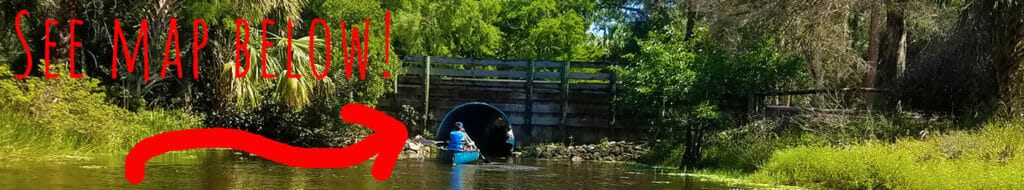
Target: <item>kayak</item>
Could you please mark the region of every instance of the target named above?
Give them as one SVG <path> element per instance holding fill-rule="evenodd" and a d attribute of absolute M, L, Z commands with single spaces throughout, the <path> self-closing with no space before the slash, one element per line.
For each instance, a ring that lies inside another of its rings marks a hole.
<path fill-rule="evenodd" d="M 479 151 L 466 151 L 444 150 L 440 150 L 438 157 L 439 160 L 445 163 L 464 164 L 471 163 L 479 158 Z"/>

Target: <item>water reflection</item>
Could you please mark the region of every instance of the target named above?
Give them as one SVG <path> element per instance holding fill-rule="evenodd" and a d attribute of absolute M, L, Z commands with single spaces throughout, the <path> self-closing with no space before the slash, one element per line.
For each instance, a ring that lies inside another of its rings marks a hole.
<path fill-rule="evenodd" d="M 105 189 L 116 188 L 145 189 L 353 189 L 579 189 L 724 189 L 737 187 L 683 177 L 660 175 L 636 171 L 627 165 L 584 162 L 580 163 L 536 160 L 515 160 L 516 164 L 504 163 L 485 163 L 453 166 L 428 159 L 424 160 L 414 159 L 399 160 L 390 179 L 382 182 L 374 179 L 370 171 L 373 162 L 367 162 L 343 169 L 311 169 L 290 167 L 245 154 L 232 151 L 208 151 L 195 153 L 160 156 L 148 163 L 145 180 L 139 184 L 129 184 L 124 178 L 123 160 L 118 158 L 63 161 L 59 163 L 23 161 L 13 162 L 0 161 L 0 187 L 19 189 Z"/>
<path fill-rule="evenodd" d="M 449 182 L 450 189 L 455 190 L 461 190 L 462 188 L 462 173 L 464 166 L 465 165 L 456 165 L 452 166 Z"/>

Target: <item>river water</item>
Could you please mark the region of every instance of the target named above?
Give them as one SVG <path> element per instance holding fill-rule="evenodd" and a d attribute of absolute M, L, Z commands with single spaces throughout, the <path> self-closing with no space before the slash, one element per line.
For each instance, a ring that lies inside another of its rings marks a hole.
<path fill-rule="evenodd" d="M 352 167 L 340 169 L 310 169 L 289 167 L 241 152 L 225 150 L 206 150 L 162 155 L 153 159 L 147 164 L 145 180 L 139 184 L 130 184 L 124 178 L 123 159 L 78 158 L 74 157 L 55 159 L 61 161 L 22 161 L 0 160 L 0 189 L 107 189 L 111 188 L 150 189 L 588 189 L 735 189 L 744 187 L 694 178 L 651 173 L 649 169 L 623 164 L 588 162 L 573 162 L 520 159 L 497 163 L 481 163 L 455 166 L 440 163 L 431 159 L 399 159 L 391 178 L 385 181 L 376 181 L 371 175 L 372 162 L 366 162 Z"/>

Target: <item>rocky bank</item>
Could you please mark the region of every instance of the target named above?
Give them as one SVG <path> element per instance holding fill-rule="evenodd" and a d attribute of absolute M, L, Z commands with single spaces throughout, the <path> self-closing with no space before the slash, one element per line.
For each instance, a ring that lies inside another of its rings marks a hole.
<path fill-rule="evenodd" d="M 558 159 L 576 161 L 633 161 L 648 151 L 641 144 L 636 142 L 614 141 L 605 143 L 584 145 L 568 146 L 557 144 L 543 144 L 525 147 L 520 150 L 519 157 L 529 158 Z"/>
<path fill-rule="evenodd" d="M 621 141 L 611 141 L 606 143 L 569 146 L 558 144 L 540 144 L 517 148 L 513 154 L 515 157 L 522 158 L 557 159 L 561 160 L 582 161 L 634 161 L 640 156 L 648 151 L 641 143 Z M 424 139 L 421 135 L 407 140 L 399 157 L 404 159 L 409 158 L 415 158 L 420 159 L 427 158 L 431 158 L 437 153 L 438 148 L 432 144 L 438 142 Z"/>

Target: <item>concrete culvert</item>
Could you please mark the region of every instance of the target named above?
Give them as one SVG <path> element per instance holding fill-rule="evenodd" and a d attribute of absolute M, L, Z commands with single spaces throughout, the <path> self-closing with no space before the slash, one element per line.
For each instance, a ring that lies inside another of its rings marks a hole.
<path fill-rule="evenodd" d="M 505 157 L 511 155 L 514 147 L 515 140 L 511 139 L 512 145 L 508 141 L 510 140 L 507 134 L 510 129 L 514 132 L 514 137 L 518 137 L 520 133 L 519 130 L 509 124 L 509 117 L 503 111 L 492 105 L 480 102 L 472 102 L 457 106 L 447 113 L 441 121 L 437 129 L 436 136 L 436 140 L 443 141 L 449 140 L 449 133 L 457 129 L 455 122 L 462 122 L 465 129 L 471 139 L 476 142 L 477 146 L 485 157 L 490 158 Z"/>

